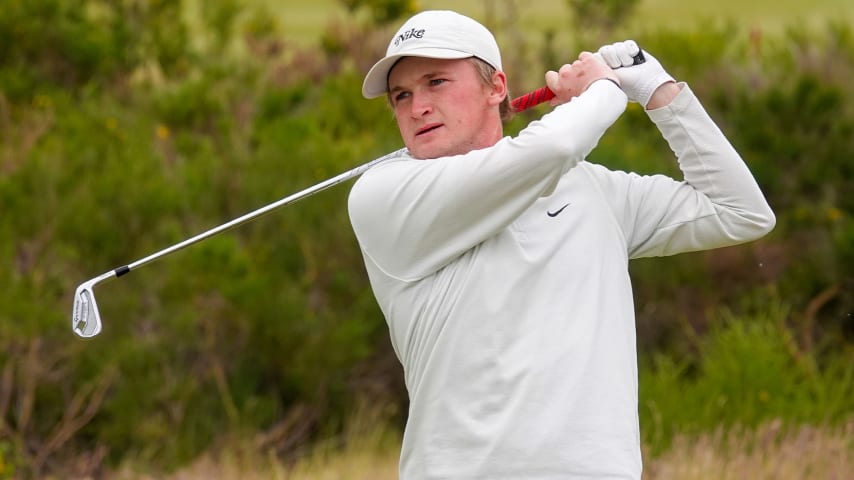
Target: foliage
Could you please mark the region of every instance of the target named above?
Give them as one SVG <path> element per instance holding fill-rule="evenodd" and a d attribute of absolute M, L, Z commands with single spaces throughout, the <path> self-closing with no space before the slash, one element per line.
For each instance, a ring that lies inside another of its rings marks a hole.
<path fill-rule="evenodd" d="M 639 0 L 565 0 L 573 15 L 574 25 L 578 31 L 582 31 L 594 29 L 600 29 L 606 32 L 610 32 L 630 18 L 637 6 Z"/>
<path fill-rule="evenodd" d="M 416 0 L 339 0 L 349 12 L 354 13 L 362 8 L 369 10 L 372 22 L 379 25 L 388 23 L 410 15 L 414 13 L 420 9 Z"/>
<path fill-rule="evenodd" d="M 156 471 L 179 467 L 210 448 L 226 448 L 234 439 L 288 460 L 308 442 L 338 432 L 361 397 L 405 405 L 399 373 L 345 213 L 347 187 L 337 187 L 97 288 L 105 331 L 89 342 L 72 337 L 69 317 L 72 293 L 79 282 L 175 243 L 399 147 L 399 138 L 391 114 L 382 101 L 366 102 L 358 95 L 365 62 L 385 41 L 371 26 L 328 30 L 323 44 L 303 50 L 288 45 L 267 13 L 231 0 L 207 0 L 204 12 L 187 22 L 187 1 L 12 0 L 0 13 L 0 306 L 0 474 L 92 476 L 105 465 L 136 461 Z M 854 207 L 851 203 L 854 111 L 849 87 L 854 56 L 850 26 L 834 25 L 819 33 L 795 30 L 780 38 L 745 37 L 731 25 L 686 32 L 651 31 L 638 39 L 680 78 L 687 78 L 756 174 L 778 216 L 778 228 L 767 238 L 746 246 L 632 264 L 638 308 L 644 436 L 661 449 L 674 434 L 708 429 L 718 423 L 755 425 L 776 417 L 796 422 L 838 422 L 851 413 L 854 268 Z M 595 150 L 590 160 L 642 172 L 676 172 L 670 153 L 639 108 L 631 107 Z M 521 115 L 506 129 L 512 134 L 533 117 Z"/>
<path fill-rule="evenodd" d="M 752 428 L 782 418 L 794 423 L 815 424 L 835 424 L 850 418 L 854 405 L 854 349 L 848 348 L 820 363 L 811 352 L 802 351 L 784 322 L 789 314 L 779 302 L 769 298 L 760 310 L 739 317 L 724 309 L 710 331 L 702 336 L 688 330 L 687 337 L 693 340 L 694 353 L 681 358 L 661 351 L 652 356 L 641 375 L 641 414 L 645 443 L 655 453 L 666 449 L 675 435 L 694 435 L 719 429 Z"/>

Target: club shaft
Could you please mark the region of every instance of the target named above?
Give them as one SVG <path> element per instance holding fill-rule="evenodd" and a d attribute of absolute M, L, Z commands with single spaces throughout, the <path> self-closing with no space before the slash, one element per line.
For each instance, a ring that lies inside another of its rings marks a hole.
<path fill-rule="evenodd" d="M 114 270 L 116 276 L 121 276 L 141 266 L 223 232 L 231 229 L 252 220 L 281 207 L 356 177 L 378 164 L 401 155 L 405 149 L 400 149 L 333 177 L 260 208 L 178 243 L 119 268 Z"/>
<path fill-rule="evenodd" d="M 158 259 L 259 217 L 276 209 L 361 175 L 378 164 L 400 155 L 406 149 L 401 149 L 345 172 L 251 212 L 178 243 L 102 275 L 102 280 L 121 276 L 139 267 L 152 262 Z M 554 93 L 546 87 L 542 87 L 534 91 L 513 99 L 510 104 L 515 112 L 521 112 L 554 98 Z M 635 64 L 644 63 L 644 58 L 640 51 L 635 58 Z"/>

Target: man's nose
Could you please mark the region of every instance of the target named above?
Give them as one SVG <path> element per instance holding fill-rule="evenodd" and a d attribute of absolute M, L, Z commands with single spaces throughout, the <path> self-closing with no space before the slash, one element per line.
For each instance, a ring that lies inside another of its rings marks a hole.
<path fill-rule="evenodd" d="M 421 95 L 413 94 L 411 105 L 411 114 L 413 118 L 419 118 L 424 116 L 432 112 L 432 104 L 429 100 L 426 95 Z"/>

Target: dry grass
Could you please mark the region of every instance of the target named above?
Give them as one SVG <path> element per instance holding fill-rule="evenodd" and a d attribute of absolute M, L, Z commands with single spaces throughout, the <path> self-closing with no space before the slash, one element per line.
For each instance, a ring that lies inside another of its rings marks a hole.
<path fill-rule="evenodd" d="M 332 455 L 316 455 L 291 465 L 284 464 L 272 456 L 266 457 L 261 455 L 239 458 L 233 455 L 225 455 L 216 459 L 207 454 L 188 467 L 168 476 L 135 473 L 129 467 L 107 477 L 111 480 L 276 480 L 392 480 L 397 478 L 397 453 L 388 451 L 358 451 L 348 449 Z"/>
<path fill-rule="evenodd" d="M 115 472 L 105 476 L 105 480 L 361 480 L 390 480 L 397 479 L 398 450 L 375 444 L 355 444 L 342 449 L 316 452 L 294 463 L 284 463 L 274 455 L 250 454 L 243 452 L 233 452 L 216 455 L 205 454 L 192 464 L 174 473 L 167 475 L 148 473 L 141 473 L 131 466 L 126 466 Z"/>
<path fill-rule="evenodd" d="M 369 452 L 346 451 L 342 454 L 324 457 L 319 457 L 297 464 L 284 478 L 291 480 L 393 480 L 398 479 L 398 451 L 379 451 Z"/>
<path fill-rule="evenodd" d="M 777 421 L 755 430 L 720 431 L 695 437 L 679 437 L 675 439 L 672 448 L 660 456 L 647 459 L 643 480 L 697 480 L 746 479 L 757 480 L 848 479 L 854 470 L 854 419 L 845 425 L 834 428 L 820 428 L 808 426 L 786 429 Z M 320 448 L 310 455 L 292 464 L 283 463 L 273 456 L 248 455 L 238 450 L 215 457 L 206 455 L 188 467 L 167 477 L 138 474 L 128 468 L 105 477 L 110 480 L 149 480 L 164 478 L 168 480 L 232 479 L 249 480 L 389 480 L 397 478 L 399 435 L 385 428 L 362 433 L 361 439 L 349 434 L 350 441 L 342 448 Z"/>
<path fill-rule="evenodd" d="M 674 479 L 687 480 L 749 479 L 754 480 L 800 480 L 804 479 L 841 480 L 850 478 L 854 469 L 854 420 L 845 425 L 834 429 L 806 426 L 785 430 L 779 422 L 773 422 L 753 431 L 720 431 L 695 438 L 681 437 L 675 439 L 673 446 L 667 453 L 646 462 L 644 480 Z"/>
<path fill-rule="evenodd" d="M 104 480 L 307 480 L 388 480 L 397 479 L 401 434 L 390 426 L 389 417 L 395 410 L 390 407 L 363 406 L 352 417 L 343 435 L 313 447 L 310 452 L 295 460 L 284 461 L 271 452 L 259 452 L 248 443 L 235 445 L 216 453 L 206 453 L 190 465 L 170 475 L 141 474 L 128 464 L 114 474 L 106 475 Z"/>

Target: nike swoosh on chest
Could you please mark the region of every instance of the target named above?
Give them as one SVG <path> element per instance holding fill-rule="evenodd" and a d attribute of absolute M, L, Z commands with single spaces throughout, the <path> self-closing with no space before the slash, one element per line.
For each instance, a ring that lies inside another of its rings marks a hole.
<path fill-rule="evenodd" d="M 564 211 L 567 207 L 571 205 L 571 203 L 567 203 L 555 210 L 547 210 L 546 213 L 549 217 L 555 217 L 557 216 Z"/>

